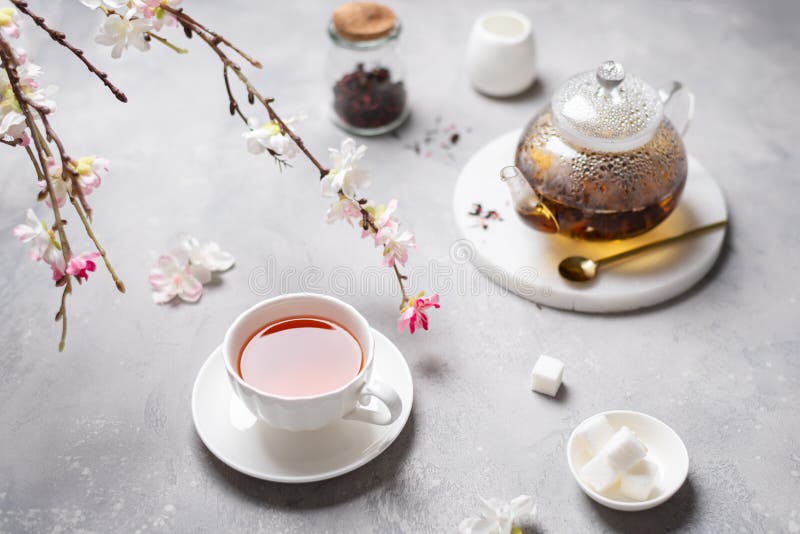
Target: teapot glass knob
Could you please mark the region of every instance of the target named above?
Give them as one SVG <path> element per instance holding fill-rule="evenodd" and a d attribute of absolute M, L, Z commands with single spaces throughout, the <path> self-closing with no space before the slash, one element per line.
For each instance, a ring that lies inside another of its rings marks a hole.
<path fill-rule="evenodd" d="M 623 66 L 618 62 L 611 60 L 609 60 L 602 63 L 598 68 L 596 72 L 596 76 L 599 83 L 608 91 L 610 91 L 617 87 L 625 79 L 625 72 Z"/>

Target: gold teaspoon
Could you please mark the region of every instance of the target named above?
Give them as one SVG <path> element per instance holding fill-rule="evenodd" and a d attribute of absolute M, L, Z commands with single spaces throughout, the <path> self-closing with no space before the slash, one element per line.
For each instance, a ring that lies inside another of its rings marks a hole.
<path fill-rule="evenodd" d="M 640 253 L 655 248 L 692 238 L 704 233 L 726 226 L 728 221 L 724 220 L 719 222 L 696 228 L 675 236 L 656 241 L 596 260 L 591 259 L 580 256 L 570 256 L 560 262 L 558 268 L 561 276 L 571 281 L 580 282 L 588 281 L 595 278 L 599 269 L 609 264 Z"/>

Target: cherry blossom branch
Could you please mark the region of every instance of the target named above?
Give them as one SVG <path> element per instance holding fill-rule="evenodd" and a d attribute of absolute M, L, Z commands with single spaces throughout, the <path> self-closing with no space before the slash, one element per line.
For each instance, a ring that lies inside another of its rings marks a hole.
<path fill-rule="evenodd" d="M 67 318 L 66 297 L 72 292 L 72 282 L 68 275 L 60 280 L 64 280 L 62 294 L 60 300 L 60 305 L 54 318 L 57 321 L 61 320 L 62 325 L 62 329 L 58 347 L 59 351 L 63 351 L 65 344 L 67 332 Z M 55 198 L 51 179 L 45 166 L 45 172 L 41 170 L 34 154 L 30 147 L 26 146 L 26 151 L 30 158 L 36 172 L 38 179 L 46 181 L 48 194 L 52 203 Z M 61 218 L 57 202 L 53 203 L 53 209 L 56 222 L 54 226 L 59 232 L 61 243 L 62 253 L 64 254 L 65 262 L 70 253 L 69 245 L 63 228 L 64 222 Z M 34 122 L 34 127 L 36 127 L 35 140 L 35 144 L 39 153 L 39 159 L 42 160 L 42 154 L 40 150 L 47 146 L 41 144 L 42 136 Z"/>
<path fill-rule="evenodd" d="M 38 127 L 31 112 L 31 108 L 36 109 L 36 105 L 30 101 L 21 89 L 20 81 L 17 71 L 19 65 L 13 49 L 1 34 L 0 37 L 0 59 L 8 77 L 11 88 L 28 127 L 31 131 L 39 162 L 38 172 L 41 168 L 41 175 L 44 179 L 55 219 L 54 228 L 59 233 L 61 252 L 66 266 L 70 258 L 71 251 L 51 177 L 47 165 L 47 156 Z M 62 320 L 62 331 L 59 346 L 59 351 L 63 350 L 67 332 L 66 296 L 71 292 L 72 284 L 68 275 L 61 279 L 65 280 L 60 306 L 55 316 L 55 321 Z M 28 150 L 28 154 L 33 157 L 32 151 Z"/>
<path fill-rule="evenodd" d="M 54 130 L 48 118 L 50 110 L 31 101 L 23 95 L 27 105 L 36 110 L 45 130 L 46 139 L 55 144 L 62 163 L 62 172 L 67 174 L 73 187 L 68 192 L 68 197 L 83 224 L 85 230 L 101 257 L 118 290 L 123 293 L 125 292 L 125 285 L 119 277 L 109 260 L 107 254 L 94 233 L 90 223 L 91 219 L 91 211 L 81 186 L 78 182 L 78 174 L 72 170 L 72 160 L 67 153 L 61 140 Z M 38 140 L 38 146 L 44 147 L 46 155 L 50 157 L 50 152 L 43 140 L 38 125 L 34 123 L 34 127 L 30 129 Z M 58 222 L 60 218 L 57 214 L 56 218 Z"/>
<path fill-rule="evenodd" d="M 224 45 L 230 48 L 256 68 L 262 68 L 261 63 L 245 53 L 225 38 L 209 29 L 190 16 L 181 8 L 176 9 L 162 2 L 161 8 L 174 16 L 184 29 L 184 33 L 189 37 L 196 34 L 214 51 L 223 64 L 223 77 L 229 101 L 229 110 L 232 115 L 237 114 L 246 125 L 247 120 L 231 90 L 228 71 L 232 71 L 247 90 L 248 100 L 251 104 L 257 100 L 265 109 L 270 120 L 275 122 L 283 135 L 288 136 L 318 171 L 320 180 L 326 177 L 330 171 L 312 154 L 303 141 L 286 123 L 273 108 L 274 99 L 263 96 L 242 71 L 241 67 L 227 55 L 220 45 Z M 359 202 L 362 219 L 362 229 L 377 234 L 379 230 L 373 216 L 365 207 L 367 203 L 366 198 Z M 404 285 L 408 277 L 401 273 L 396 263 L 392 263 L 392 267 L 400 288 L 402 297 L 400 305 L 402 311 L 411 301 Z M 343 191 L 339 191 L 340 197 L 345 195 Z"/>
<path fill-rule="evenodd" d="M 10 0 L 19 10 L 30 18 L 55 41 L 68 49 L 86 65 L 88 69 L 98 77 L 121 102 L 127 102 L 127 96 L 110 81 L 106 73 L 98 69 L 86 59 L 83 51 L 75 47 L 68 42 L 64 33 L 49 27 L 46 23 L 44 18 L 35 14 L 28 9 L 27 1 L 19 0 Z M 50 109 L 28 100 L 29 105 L 36 110 L 44 127 L 47 140 L 55 143 L 62 163 L 62 172 L 68 173 L 73 187 L 72 191 L 77 195 L 86 216 L 90 221 L 92 210 L 85 197 L 83 190 L 77 183 L 77 174 L 71 171 L 70 159 L 65 150 L 62 142 L 50 124 L 48 117 Z M 119 281 L 111 266 L 107 265 L 118 286 Z M 50 150 L 46 149 L 47 155 L 50 156 Z M 70 191 L 70 200 L 73 200 L 72 193 Z"/>
<path fill-rule="evenodd" d="M 56 221 L 55 225 L 60 236 L 62 249 L 65 261 L 69 260 L 70 248 L 60 215 L 57 199 L 46 161 L 48 156 L 44 146 L 38 126 L 35 122 L 31 109 L 37 109 L 37 105 L 29 100 L 21 90 L 19 77 L 17 73 L 18 63 L 12 47 L 1 34 L 0 37 L 0 59 L 8 77 L 12 91 L 24 117 L 27 125 L 33 135 L 33 139 L 39 161 L 40 167 L 43 171 L 43 175 L 51 202 Z"/>
<path fill-rule="evenodd" d="M 245 53 L 218 34 L 208 29 L 188 15 L 181 9 L 176 9 L 167 5 L 161 5 L 162 9 L 174 15 L 185 30 L 187 35 L 197 34 L 217 55 L 224 65 L 224 73 L 227 79 L 228 69 L 232 70 L 236 76 L 247 90 L 249 100 L 258 100 L 264 107 L 270 119 L 275 121 L 279 126 L 282 132 L 293 140 L 300 150 L 318 170 L 322 179 L 329 172 L 307 148 L 301 138 L 287 126 L 274 110 L 271 105 L 274 99 L 264 97 L 242 71 L 240 66 L 230 58 L 220 46 L 222 44 L 226 45 L 256 68 L 262 68 L 262 64 Z M 227 83 L 230 110 L 234 113 L 240 108 Z M 240 111 L 239 115 L 246 124 L 247 120 Z"/>
<path fill-rule="evenodd" d="M 48 117 L 50 111 L 48 108 L 41 106 L 29 101 L 29 105 L 36 111 L 45 130 L 46 141 L 55 143 L 62 165 L 62 173 L 67 173 L 73 188 L 69 193 L 71 201 L 73 194 L 77 195 L 85 212 L 91 221 L 91 209 L 89 206 L 81 187 L 77 183 L 77 177 L 76 173 L 72 171 L 72 160 L 68 155 L 60 138 L 53 129 Z M 40 142 L 45 149 L 47 156 L 52 155 L 46 142 L 41 139 L 41 134 L 37 127 L 35 134 L 40 138 Z"/>
<path fill-rule="evenodd" d="M 114 95 L 120 102 L 127 102 L 127 96 L 109 80 L 107 73 L 99 69 L 90 62 L 85 56 L 84 52 L 68 42 L 64 33 L 48 26 L 43 17 L 37 15 L 30 10 L 26 1 L 20 0 L 9 0 L 15 5 L 18 10 L 32 19 L 34 23 L 47 33 L 52 39 L 72 52 L 87 68 L 91 72 L 99 78 L 102 82 Z"/>
<path fill-rule="evenodd" d="M 362 218 L 362 229 L 372 231 L 370 232 L 377 234 L 379 230 L 372 214 L 367 211 L 364 207 L 367 203 L 367 199 L 361 199 L 360 201 L 356 201 L 359 205 Z M 399 286 L 401 291 L 402 298 L 400 307 L 401 311 L 410 300 L 406 292 L 403 281 L 407 280 L 407 276 L 402 274 L 397 266 L 397 263 L 393 263 L 392 267 L 399 282 Z M 349 198 L 344 193 L 340 191 L 340 198 Z"/>
<path fill-rule="evenodd" d="M 24 135 L 5 143 L 14 146 L 23 145 L 38 178 L 44 185 L 43 197 L 48 199 L 54 218 L 52 230 L 58 234 L 57 242 L 49 230 L 51 247 L 59 252 L 64 266 L 58 266 L 57 255 L 48 261 L 53 269 L 57 286 L 63 286 L 59 307 L 54 318 L 62 323 L 59 351 L 64 349 L 67 332 L 67 297 L 73 290 L 72 274 L 77 273 L 74 278 L 80 283 L 80 271 L 71 270 L 72 252 L 54 183 L 54 179 L 69 180 L 72 189 L 65 187 L 67 194 L 87 233 L 101 256 L 118 289 L 124 293 L 124 286 L 108 260 L 89 223 L 91 212 L 78 179 L 78 174 L 60 139 L 49 120 L 50 109 L 48 105 L 36 101 L 27 94 L 19 74 L 20 62 L 12 45 L 0 33 L 0 62 L 5 72 L 12 95 L 31 137 L 33 148 Z M 47 26 L 42 18 L 29 11 L 26 2 L 11 0 L 20 11 L 27 15 L 55 41 L 69 49 L 86 64 L 90 71 L 100 78 L 119 100 L 126 101 L 125 95 L 110 82 L 104 72 L 98 70 L 85 59 L 83 52 L 67 42 L 64 34 Z M 61 160 L 61 177 L 52 176 L 48 160 L 52 155 L 49 143 L 54 144 Z"/>

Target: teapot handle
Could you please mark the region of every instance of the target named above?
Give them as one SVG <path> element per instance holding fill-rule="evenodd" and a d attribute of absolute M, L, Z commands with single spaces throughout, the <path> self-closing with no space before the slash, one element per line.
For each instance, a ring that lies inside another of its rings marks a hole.
<path fill-rule="evenodd" d="M 679 81 L 674 81 L 669 88 L 662 88 L 658 90 L 659 95 L 664 105 L 664 112 L 683 138 L 687 131 L 694 114 L 694 94 L 686 88 Z"/>

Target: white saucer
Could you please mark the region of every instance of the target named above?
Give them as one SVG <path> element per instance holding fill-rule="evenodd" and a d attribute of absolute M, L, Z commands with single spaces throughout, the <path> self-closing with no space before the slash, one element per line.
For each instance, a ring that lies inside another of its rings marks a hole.
<path fill-rule="evenodd" d="M 624 511 L 642 511 L 658 506 L 674 495 L 683 484 L 688 474 L 689 466 L 688 452 L 682 440 L 672 428 L 656 418 L 639 412 L 621 410 L 604 412 L 591 417 L 582 422 L 572 433 L 567 443 L 567 459 L 571 472 L 583 491 L 596 502 L 613 509 Z M 583 482 L 578 473 L 585 463 L 589 461 L 589 455 L 575 442 L 575 436 L 578 429 L 589 420 L 605 414 L 613 428 L 618 429 L 623 426 L 630 428 L 648 449 L 647 459 L 655 461 L 659 466 L 659 477 L 649 499 L 645 501 L 635 501 L 626 497 L 620 492 L 618 483 L 605 494 L 600 494 Z"/>
<path fill-rule="evenodd" d="M 690 156 L 687 182 L 678 207 L 664 222 L 650 232 L 630 239 L 607 242 L 588 242 L 536 231 L 525 224 L 513 210 L 507 188 L 499 179 L 500 168 L 512 163 L 521 129 L 500 136 L 480 149 L 464 166 L 456 184 L 453 203 L 456 221 L 464 241 L 456 242 L 451 252 L 456 261 L 469 259 L 487 276 L 504 288 L 532 301 L 551 307 L 586 312 L 620 312 L 654 305 L 679 295 L 700 280 L 713 265 L 720 252 L 725 233 L 723 229 L 620 262 L 602 271 L 594 281 L 582 283 L 568 282 L 559 276 L 557 266 L 561 259 L 575 255 L 598 258 L 727 218 L 725 200 L 715 180 L 697 160 Z M 476 218 L 468 214 L 475 202 L 480 202 L 485 210 L 498 210 L 503 221 L 488 221 L 488 228 L 484 230 Z"/>
<path fill-rule="evenodd" d="M 372 460 L 391 445 L 401 432 L 409 417 L 413 400 L 413 386 L 411 374 L 405 359 L 392 342 L 373 329 L 375 344 L 374 375 L 393 387 L 403 400 L 403 410 L 398 419 L 389 426 L 381 426 L 352 421 L 340 421 L 316 431 L 292 432 L 274 428 L 256 419 L 241 402 L 229 385 L 220 347 L 214 350 L 200 370 L 195 381 L 192 394 L 192 410 L 195 427 L 201 440 L 216 457 L 235 470 L 260 479 L 288 483 L 305 483 L 332 478 L 352 471 Z"/>

